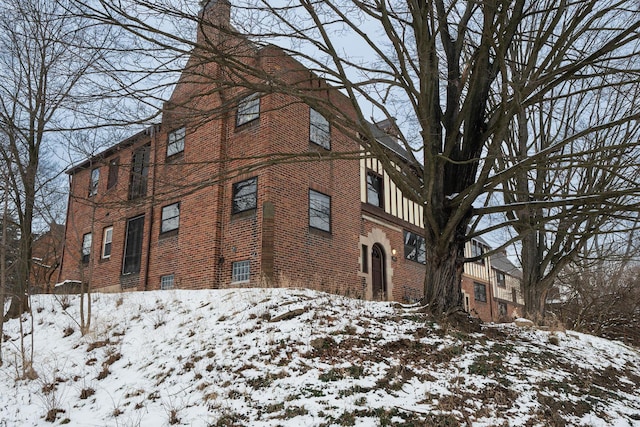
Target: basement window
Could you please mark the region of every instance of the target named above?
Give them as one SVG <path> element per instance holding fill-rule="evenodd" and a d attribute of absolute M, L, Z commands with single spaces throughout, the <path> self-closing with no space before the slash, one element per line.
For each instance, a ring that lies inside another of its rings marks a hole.
<path fill-rule="evenodd" d="M 236 283 L 249 282 L 250 276 L 250 260 L 243 260 L 242 261 L 232 262 L 232 283 Z"/>

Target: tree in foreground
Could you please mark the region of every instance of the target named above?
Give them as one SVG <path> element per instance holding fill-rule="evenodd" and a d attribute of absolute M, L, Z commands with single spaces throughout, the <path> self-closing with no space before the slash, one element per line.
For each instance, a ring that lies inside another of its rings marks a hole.
<path fill-rule="evenodd" d="M 6 0 L 0 13 L 0 110 L 0 159 L 6 184 L 5 194 L 9 197 L 11 208 L 15 210 L 20 232 L 19 252 L 16 267 L 16 284 L 7 316 L 16 317 L 28 310 L 28 297 L 33 261 L 34 221 L 50 222 L 46 211 L 52 207 L 42 204 L 59 172 L 57 167 L 52 167 L 53 159 L 66 149 L 60 138 L 64 131 L 75 126 L 74 121 L 81 117 L 84 126 L 89 126 L 95 106 L 90 104 L 100 95 L 100 82 L 107 79 L 96 77 L 104 68 L 106 50 L 102 49 L 109 43 L 111 32 L 98 31 L 86 21 L 65 12 L 65 3 L 40 0 Z"/>
<path fill-rule="evenodd" d="M 585 146 L 576 153 L 574 141 L 593 138 L 597 131 L 635 121 L 639 116 L 628 110 L 611 118 L 595 105 L 598 121 L 579 121 L 585 126 L 570 127 L 566 117 L 555 115 L 547 108 L 552 129 L 567 129 L 548 144 L 528 144 L 525 153 L 507 145 L 519 142 L 510 136 L 520 126 L 528 126 L 520 115 L 557 99 L 586 96 L 602 85 L 615 89 L 637 84 L 637 73 L 619 66 L 636 51 L 640 13 L 622 1 L 500 1 L 418 1 L 342 0 L 283 2 L 248 0 L 233 2 L 231 26 L 226 18 L 230 4 L 225 0 L 203 2 L 204 13 L 194 10 L 195 5 L 181 1 L 152 3 L 140 0 L 75 2 L 84 12 L 102 24 L 125 27 L 152 51 L 173 51 L 176 56 L 191 55 L 183 74 L 210 83 L 208 93 L 241 86 L 256 92 L 287 94 L 331 118 L 331 125 L 352 133 L 366 151 L 377 157 L 403 193 L 424 207 L 426 266 L 423 304 L 435 315 L 457 312 L 461 305 L 460 281 L 465 260 L 464 245 L 472 236 L 513 225 L 514 203 L 527 206 L 522 195 L 507 197 L 512 188 L 506 183 L 548 161 L 561 168 L 567 158 L 569 167 L 582 164 L 580 154 L 592 150 Z M 377 141 L 366 122 L 373 116 L 378 121 L 396 119 L 405 136 L 399 135 L 409 160 L 401 163 Z M 281 74 L 269 73 L 252 59 L 256 50 L 274 45 L 300 62 L 300 69 Z M 337 112 L 323 94 L 327 88 L 308 88 L 309 76 L 318 76 L 347 97 L 353 114 Z M 574 193 L 560 197 L 551 194 L 542 202 L 560 206 L 575 205 Z M 224 71 L 213 76 L 198 73 L 204 63 L 215 63 Z M 175 29 L 190 27 L 209 37 L 200 37 L 198 42 Z M 492 215 L 491 225 L 483 228 L 482 215 Z M 200 107 L 204 117 L 223 113 Z M 528 235 L 518 229 L 514 241 Z M 473 234 L 468 232 L 472 219 L 477 226 Z M 533 221 L 546 222 L 543 216 L 528 217 Z M 567 89 L 580 82 L 581 90 Z M 505 158 L 504 151 L 519 153 Z M 601 190 L 592 187 L 594 197 Z M 506 197 L 488 197 L 500 193 Z"/>

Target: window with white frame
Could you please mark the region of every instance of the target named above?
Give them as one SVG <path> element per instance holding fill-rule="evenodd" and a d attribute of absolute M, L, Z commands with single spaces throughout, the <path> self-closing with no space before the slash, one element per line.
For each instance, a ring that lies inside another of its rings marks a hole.
<path fill-rule="evenodd" d="M 167 157 L 170 157 L 184 151 L 185 141 L 185 134 L 186 132 L 184 127 L 171 131 L 168 135 L 167 148 Z"/>
<path fill-rule="evenodd" d="M 164 233 L 176 230 L 179 228 L 180 208 L 180 204 L 181 203 L 177 202 L 162 208 L 161 227 L 160 233 Z"/>
<path fill-rule="evenodd" d="M 250 280 L 250 260 L 243 260 L 241 261 L 237 261 L 232 263 L 232 283 L 247 282 Z"/>
<path fill-rule="evenodd" d="M 331 200 L 330 196 L 321 193 L 310 189 L 309 194 L 309 223 L 310 227 L 328 232 L 331 232 Z"/>
<path fill-rule="evenodd" d="M 260 112 L 260 98 L 258 94 L 252 94 L 242 99 L 238 104 L 236 122 L 236 126 L 240 126 L 246 123 L 250 122 L 259 118 Z"/>
<path fill-rule="evenodd" d="M 167 290 L 174 289 L 174 276 L 175 275 L 171 274 L 169 275 L 165 275 L 161 276 L 160 281 L 160 289 L 163 290 Z"/>
<path fill-rule="evenodd" d="M 232 212 L 233 214 L 255 209 L 257 206 L 257 178 L 255 177 L 240 182 L 234 183 L 232 190 L 233 195 L 232 208 Z"/>
<path fill-rule="evenodd" d="M 330 126 L 328 120 L 318 112 L 310 107 L 310 128 L 309 133 L 310 137 L 310 141 L 330 151 L 331 146 L 330 135 Z"/>
<path fill-rule="evenodd" d="M 96 168 L 92 169 L 90 178 L 89 197 L 96 195 L 98 190 L 99 178 L 100 174 L 100 170 L 99 168 Z"/>
<path fill-rule="evenodd" d="M 105 259 L 110 258 L 112 249 L 113 226 L 104 228 L 103 232 L 102 253 L 102 258 Z"/>
<path fill-rule="evenodd" d="M 84 263 L 88 263 L 90 259 L 91 250 L 92 242 L 92 235 L 91 233 L 87 233 L 83 235 L 81 254 L 82 256 L 82 262 Z"/>

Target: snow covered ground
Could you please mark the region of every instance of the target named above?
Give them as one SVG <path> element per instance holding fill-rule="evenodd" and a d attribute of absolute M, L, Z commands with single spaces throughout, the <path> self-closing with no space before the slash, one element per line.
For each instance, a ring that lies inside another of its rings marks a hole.
<path fill-rule="evenodd" d="M 640 426 L 640 350 L 585 334 L 520 329 L 512 325 L 486 326 L 481 333 L 468 333 L 434 324 L 412 308 L 385 303 L 360 301 L 301 289 L 234 289 L 201 291 L 167 291 L 93 295 L 93 317 L 91 331 L 82 337 L 78 326 L 78 297 L 37 296 L 33 298 L 33 335 L 29 318 L 24 316 L 24 342 L 29 352 L 33 340 L 35 379 L 22 379 L 19 321 L 5 323 L 4 364 L 0 369 L 0 426 L 68 425 L 73 426 L 328 426 L 332 425 L 537 426 Z"/>

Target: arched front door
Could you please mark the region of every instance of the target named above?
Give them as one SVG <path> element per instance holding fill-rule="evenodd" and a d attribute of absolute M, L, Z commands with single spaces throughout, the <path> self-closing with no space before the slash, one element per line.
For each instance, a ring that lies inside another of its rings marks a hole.
<path fill-rule="evenodd" d="M 371 265 L 373 300 L 386 300 L 385 266 L 385 257 L 383 249 L 379 244 L 375 244 L 372 248 L 371 258 L 372 266 Z"/>

